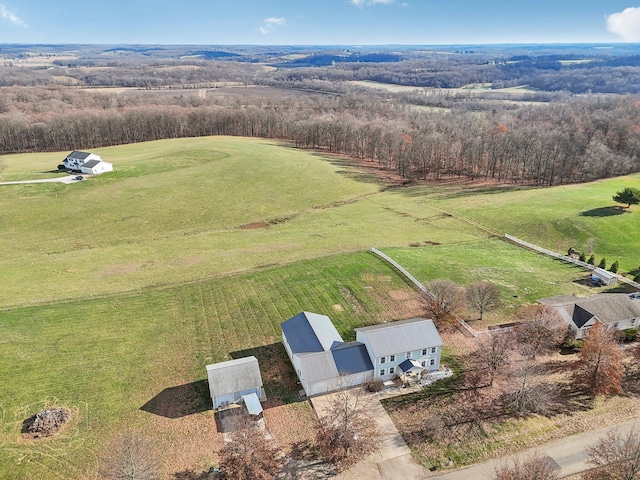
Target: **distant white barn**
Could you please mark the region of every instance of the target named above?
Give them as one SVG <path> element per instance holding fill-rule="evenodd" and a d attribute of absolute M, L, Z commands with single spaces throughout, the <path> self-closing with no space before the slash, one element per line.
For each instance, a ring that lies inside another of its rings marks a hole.
<path fill-rule="evenodd" d="M 77 151 L 74 150 L 66 156 L 62 163 L 67 169 L 88 174 L 99 174 L 111 171 L 113 171 L 113 164 L 105 161 L 98 155 L 93 153 Z"/>

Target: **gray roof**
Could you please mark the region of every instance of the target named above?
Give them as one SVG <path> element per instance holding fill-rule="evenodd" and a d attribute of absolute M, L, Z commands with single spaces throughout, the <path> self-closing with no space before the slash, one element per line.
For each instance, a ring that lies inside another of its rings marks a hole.
<path fill-rule="evenodd" d="M 73 150 L 66 158 L 70 158 L 74 159 L 83 160 L 87 158 L 92 153 L 86 152 L 77 151 Z"/>
<path fill-rule="evenodd" d="M 373 366 L 367 352 L 365 345 L 359 342 L 350 342 L 339 345 L 334 350 L 298 355 L 301 371 L 302 369 L 304 379 L 308 382 L 315 382 L 339 377 L 341 375 L 345 375 L 365 372 L 373 370 Z"/>
<path fill-rule="evenodd" d="M 91 160 L 89 161 L 84 163 L 82 166 L 88 168 L 92 168 L 102 162 L 100 161 L 102 160 Z"/>
<path fill-rule="evenodd" d="M 281 324 L 282 330 L 293 353 L 298 354 L 327 351 L 336 346 L 343 343 L 342 337 L 339 334 L 328 316 L 307 312 L 301 312 L 301 313 L 287 320 Z"/>
<path fill-rule="evenodd" d="M 209 384 L 212 397 L 219 396 L 230 393 L 239 392 L 263 386 L 258 360 L 253 356 L 228 361 L 209 365 L 206 366 Z"/>
<path fill-rule="evenodd" d="M 404 320 L 371 326 L 356 328 L 356 332 L 360 332 L 366 336 L 373 355 L 377 358 L 426 348 L 443 346 L 443 342 L 432 320 L 421 318 Z"/>
<path fill-rule="evenodd" d="M 539 303 L 546 304 L 557 307 L 558 311 L 565 320 L 574 323 L 578 328 L 582 328 L 591 318 L 595 317 L 604 324 L 609 324 L 623 321 L 635 318 L 640 318 L 640 306 L 625 294 L 622 293 L 618 294 L 600 294 L 584 298 L 567 295 L 540 299 Z"/>

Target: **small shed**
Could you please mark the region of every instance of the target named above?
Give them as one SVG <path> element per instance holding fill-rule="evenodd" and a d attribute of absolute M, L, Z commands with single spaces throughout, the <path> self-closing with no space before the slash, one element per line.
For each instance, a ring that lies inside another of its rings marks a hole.
<path fill-rule="evenodd" d="M 595 268 L 592 274 L 592 281 L 596 282 L 606 286 L 615 284 L 618 280 L 617 275 L 601 268 Z"/>
<path fill-rule="evenodd" d="M 258 360 L 253 356 L 227 361 L 209 365 L 206 366 L 210 393 L 212 400 L 214 409 L 232 404 L 241 402 L 244 396 L 255 394 L 256 398 L 262 401 L 266 400 Z"/>

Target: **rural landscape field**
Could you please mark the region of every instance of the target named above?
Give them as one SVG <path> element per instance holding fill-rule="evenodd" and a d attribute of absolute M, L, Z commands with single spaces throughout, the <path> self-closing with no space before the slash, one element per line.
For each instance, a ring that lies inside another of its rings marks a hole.
<path fill-rule="evenodd" d="M 380 178 L 371 166 L 338 156 L 305 152 L 277 142 L 242 138 L 212 137 L 143 143 L 96 150 L 116 165 L 115 172 L 70 185 L 54 184 L 3 185 L 1 198 L 3 230 L 1 351 L 2 408 L 0 475 L 4 478 L 94 478 L 101 452 L 117 432 L 131 428 L 144 429 L 165 445 L 166 475 L 215 465 L 217 437 L 212 411 L 208 411 L 204 364 L 233 358 L 239 352 L 264 349 L 258 355 L 281 355 L 279 323 L 302 310 L 329 314 L 344 338 L 352 338 L 354 327 L 420 314 L 419 294 L 391 268 L 366 250 L 373 245 L 391 255 L 423 282 L 446 278 L 463 285 L 482 279 L 498 284 L 506 303 L 492 319 L 499 324 L 520 305 L 544 296 L 567 293 L 590 294 L 589 288 L 574 282 L 587 274 L 581 269 L 517 247 L 493 235 L 507 232 L 558 251 L 590 245 L 600 255 L 620 261 L 621 271 L 635 271 L 639 217 L 634 210 L 617 215 L 594 216 L 583 213 L 612 207 L 611 193 L 638 180 L 638 175 L 556 188 L 495 187 L 462 183 L 399 186 Z M 20 439 L 21 422 L 32 412 L 50 405 L 65 405 L 74 411 L 73 423 L 57 437 L 41 442 Z M 6 155 L 1 180 L 43 177 L 66 153 Z M 265 383 L 268 395 L 290 409 L 297 405 L 275 380 Z"/>
<path fill-rule="evenodd" d="M 640 236 L 640 8 L 612 2 L 550 2 L 499 4 L 491 1 L 405 2 L 398 0 L 328 0 L 322 2 L 120 2 L 1 0 L 0 17 L 0 480 L 324 480 L 485 480 L 632 480 L 640 477 Z"/>

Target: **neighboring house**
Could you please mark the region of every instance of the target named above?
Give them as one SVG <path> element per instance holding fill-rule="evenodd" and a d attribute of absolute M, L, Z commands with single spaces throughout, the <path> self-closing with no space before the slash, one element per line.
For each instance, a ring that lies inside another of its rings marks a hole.
<path fill-rule="evenodd" d="M 228 361 L 214 364 L 206 365 L 209 387 L 214 409 L 234 403 L 240 403 L 244 397 L 250 397 L 243 401 L 250 412 L 254 415 L 261 413 L 256 406 L 262 401 L 266 401 L 258 360 L 253 356 Z"/>
<path fill-rule="evenodd" d="M 325 393 L 347 387 L 364 383 L 373 376 L 373 367 L 364 345 L 358 342 L 344 342 L 328 316 L 307 312 L 303 312 L 282 323 L 282 341 L 306 395 L 311 396 Z"/>
<path fill-rule="evenodd" d="M 82 173 L 95 175 L 107 172 L 113 171 L 113 164 L 102 160 L 90 160 L 84 163 L 80 166 L 80 170 Z"/>
<path fill-rule="evenodd" d="M 71 170 L 77 171 L 81 171 L 81 166 L 84 164 L 93 160 L 102 161 L 102 159 L 99 155 L 87 152 L 74 151 L 70 152 L 67 156 L 63 161 L 63 165 L 67 168 Z"/>
<path fill-rule="evenodd" d="M 617 275 L 609 271 L 605 270 L 601 268 L 595 268 L 592 273 L 592 280 L 597 283 L 608 286 L 617 283 L 618 280 Z"/>
<path fill-rule="evenodd" d="M 537 300 L 541 303 L 555 307 L 561 317 L 567 324 L 569 329 L 575 333 L 577 339 L 581 339 L 587 336 L 588 331 L 596 322 L 600 322 L 609 330 L 617 329 L 621 330 L 630 329 L 637 329 L 640 322 L 640 302 L 632 299 L 625 293 L 618 294 L 600 294 L 585 298 L 577 297 L 573 295 L 564 295 Z"/>
<path fill-rule="evenodd" d="M 418 372 L 424 369 L 431 371 L 437 371 L 440 366 L 440 359 L 443 342 L 432 320 L 421 318 L 415 318 L 371 326 L 356 328 L 356 339 L 366 345 L 368 351 L 374 367 L 375 377 L 385 380 L 393 379 L 396 375 L 404 375 L 410 372 Z"/>
<path fill-rule="evenodd" d="M 309 312 L 303 312 L 282 323 L 283 344 L 307 396 L 318 395 L 343 388 L 362 384 L 372 378 L 387 380 L 413 372 L 439 370 L 442 341 L 432 321 L 420 318 L 388 323 L 369 327 L 356 328 L 356 342 L 344 342 L 332 323 L 329 317 Z"/>

